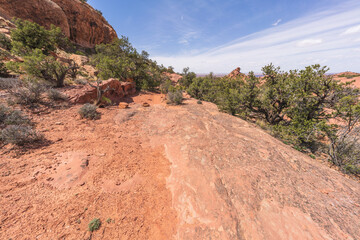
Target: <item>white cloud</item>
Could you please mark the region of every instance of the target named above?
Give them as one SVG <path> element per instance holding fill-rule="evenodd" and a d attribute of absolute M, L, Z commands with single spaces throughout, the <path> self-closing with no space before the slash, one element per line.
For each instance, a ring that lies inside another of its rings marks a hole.
<path fill-rule="evenodd" d="M 344 32 L 343 31 L 343 35 L 347 35 L 356 33 L 360 32 L 360 25 L 359 25 L 349 28 Z"/>
<path fill-rule="evenodd" d="M 274 23 L 271 25 L 276 26 L 282 21 L 282 20 L 283 19 L 279 19 Z"/>
<path fill-rule="evenodd" d="M 297 68 L 302 68 L 308 65 L 318 63 L 329 66 L 332 72 L 337 72 L 345 70 L 360 71 L 360 59 L 356 50 L 360 47 L 356 41 L 360 36 L 356 27 L 360 25 L 360 4 L 357 0 L 352 2 L 342 3 L 342 8 L 336 7 L 332 9 L 297 19 L 247 36 L 241 38 L 224 45 L 194 55 L 190 54 L 186 54 L 171 56 L 155 56 L 154 59 L 165 65 L 172 65 L 178 71 L 187 66 L 197 73 L 206 73 L 212 71 L 218 73 L 225 73 L 229 72 L 239 65 L 244 72 L 252 70 L 260 73 L 261 67 L 271 62 L 276 65 L 280 66 L 285 70 Z M 353 34 L 342 34 L 346 32 Z"/>
<path fill-rule="evenodd" d="M 315 45 L 320 44 L 324 41 L 321 39 L 306 39 L 299 41 L 297 44 L 298 47 L 306 47 Z"/>

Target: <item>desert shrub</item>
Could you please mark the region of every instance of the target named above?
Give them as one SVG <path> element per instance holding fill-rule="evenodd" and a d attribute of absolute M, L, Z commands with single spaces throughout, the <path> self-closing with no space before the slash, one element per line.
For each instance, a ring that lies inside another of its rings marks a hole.
<path fill-rule="evenodd" d="M 64 47 L 68 45 L 69 41 L 62 33 L 60 28 L 53 26 L 48 30 L 36 23 L 24 20 L 18 19 L 14 19 L 16 28 L 12 29 L 11 33 L 12 41 L 12 50 L 15 54 L 23 56 L 30 54 L 33 50 L 37 49 L 41 49 L 44 54 L 48 54 L 49 52 L 54 51 L 56 47 Z"/>
<path fill-rule="evenodd" d="M 30 126 L 16 125 L 10 125 L 1 131 L 1 139 L 5 144 L 9 144 L 9 143 L 21 146 L 30 143 L 38 142 L 43 140 L 43 135 L 40 134 Z"/>
<path fill-rule="evenodd" d="M 182 104 L 183 99 L 183 95 L 181 90 L 172 90 L 174 91 L 169 91 L 167 95 L 167 104 L 171 104 L 178 105 Z"/>
<path fill-rule="evenodd" d="M 64 94 L 57 90 L 52 88 L 50 88 L 47 92 L 47 97 L 48 95 L 49 99 L 54 100 L 52 101 L 66 100 L 67 98 Z"/>
<path fill-rule="evenodd" d="M 4 121 L 4 124 L 7 125 L 29 125 L 30 123 L 30 121 L 28 117 L 24 116 L 22 112 L 18 110 L 14 110 L 16 111 L 10 111 L 6 117 Z"/>
<path fill-rule="evenodd" d="M 82 119 L 83 118 L 84 118 L 92 120 L 98 119 L 100 118 L 100 114 L 101 113 L 97 112 L 97 107 L 95 105 L 87 103 L 88 104 L 85 104 L 80 108 L 78 112 Z"/>
<path fill-rule="evenodd" d="M 7 77 L 9 74 L 8 70 L 5 64 L 6 63 L 0 62 L 0 77 Z"/>
<path fill-rule="evenodd" d="M 26 105 L 33 105 L 33 104 L 41 102 L 41 94 L 45 92 L 45 88 L 42 84 L 32 81 L 28 81 L 24 83 L 22 87 L 14 89 L 10 92 L 15 98 L 15 102 L 19 104 Z"/>
<path fill-rule="evenodd" d="M 180 85 L 186 87 L 184 88 L 188 88 L 196 77 L 196 74 L 194 72 L 190 72 L 189 69 L 189 67 L 187 67 L 183 69 L 182 77 L 179 81 L 179 83 Z"/>
<path fill-rule="evenodd" d="M 99 77 L 102 79 L 117 78 L 123 81 L 130 79 L 134 80 L 138 89 L 151 90 L 160 85 L 162 77 L 160 67 L 153 61 L 149 58 L 149 54 L 144 51 L 140 53 L 133 47 L 127 38 L 123 36 L 122 38 L 114 40 L 111 44 L 101 44 L 96 46 L 96 54 L 92 56 L 91 62 L 99 71 Z"/>
<path fill-rule="evenodd" d="M 11 42 L 11 41 L 5 34 L 1 33 L 0 34 L 0 47 L 3 48 L 7 50 L 11 50 L 12 47 Z"/>
<path fill-rule="evenodd" d="M 99 229 L 101 225 L 101 223 L 100 219 L 96 218 L 94 219 L 89 223 L 88 228 L 90 232 L 93 232 Z"/>
<path fill-rule="evenodd" d="M 1 126 L 4 122 L 5 124 L 5 121 L 8 115 L 9 111 L 9 109 L 5 106 L 1 104 L 0 107 L 0 124 Z"/>
<path fill-rule="evenodd" d="M 197 104 L 202 104 L 202 102 L 203 101 L 199 100 L 198 99 Z"/>
<path fill-rule="evenodd" d="M 96 9 L 95 11 L 100 15 L 102 16 L 103 15 L 102 11 Z"/>
<path fill-rule="evenodd" d="M 85 85 L 89 82 L 85 79 L 82 79 L 78 78 L 80 79 L 76 79 L 75 78 L 74 83 L 81 85 Z"/>
<path fill-rule="evenodd" d="M 18 71 L 19 72 L 23 71 L 29 75 L 33 77 L 42 79 L 47 81 L 53 84 L 57 87 L 63 87 L 66 76 L 72 71 L 76 70 L 79 68 L 75 63 L 69 64 L 63 63 L 58 61 L 53 57 L 44 55 L 40 49 L 36 49 L 28 55 L 24 57 L 24 62 L 19 64 Z"/>
<path fill-rule="evenodd" d="M 19 79 L 15 78 L 0 78 L 0 89 L 6 90 L 10 90 L 16 88 L 18 88 L 22 86 L 22 82 Z"/>
<path fill-rule="evenodd" d="M 160 89 L 161 93 L 166 94 L 167 94 L 172 85 L 172 81 L 170 79 L 166 79 L 162 84 L 161 82 Z"/>

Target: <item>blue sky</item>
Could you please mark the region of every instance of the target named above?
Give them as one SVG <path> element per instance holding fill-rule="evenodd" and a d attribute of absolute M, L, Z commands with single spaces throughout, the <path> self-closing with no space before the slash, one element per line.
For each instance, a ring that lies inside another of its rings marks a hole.
<path fill-rule="evenodd" d="M 181 71 L 183 67 L 189 66 L 191 70 L 200 73 L 227 73 L 238 66 L 242 67 L 242 72 L 254 71 L 259 73 L 262 66 L 271 62 L 285 70 L 299 68 L 312 64 L 318 63 L 329 66 L 332 72 L 351 71 L 360 72 L 360 0 L 305 0 L 299 1 L 279 0 L 156 0 L 141 1 L 137 0 L 88 0 L 89 4 L 102 11 L 104 16 L 115 29 L 119 36 L 124 35 L 129 37 L 130 41 L 139 51 L 144 50 L 150 53 L 150 57 L 167 66 L 174 66 L 176 71 Z"/>

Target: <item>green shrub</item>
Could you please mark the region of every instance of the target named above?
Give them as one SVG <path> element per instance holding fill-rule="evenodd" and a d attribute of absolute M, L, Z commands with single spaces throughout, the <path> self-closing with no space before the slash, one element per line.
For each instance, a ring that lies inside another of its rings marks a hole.
<path fill-rule="evenodd" d="M 12 47 L 11 42 L 11 41 L 5 34 L 1 33 L 0 34 L 0 47 L 3 48 L 7 50 L 11 50 Z"/>
<path fill-rule="evenodd" d="M 29 126 L 15 125 L 10 125 L 1 131 L 1 139 L 5 144 L 9 144 L 9 143 L 21 146 L 32 143 L 39 142 L 43 140 L 43 135 L 39 134 L 36 130 L 32 129 L 33 128 Z"/>
<path fill-rule="evenodd" d="M 24 57 L 24 62 L 19 65 L 19 70 L 23 69 L 27 74 L 33 77 L 43 79 L 53 84 L 57 87 L 63 87 L 66 76 L 70 74 L 72 70 L 73 71 L 77 71 L 79 67 L 75 64 L 68 64 L 62 63 L 58 61 L 53 57 L 44 55 L 41 50 L 36 49 L 28 55 Z M 75 76 L 76 78 L 76 72 Z"/>
<path fill-rule="evenodd" d="M 109 44 L 101 44 L 96 46 L 96 53 L 92 58 L 91 62 L 99 71 L 99 77 L 102 79 L 117 78 L 123 81 L 130 79 L 134 80 L 138 89 L 149 90 L 159 86 L 162 81 L 163 76 L 162 76 L 160 67 L 153 61 L 149 58 L 149 54 L 144 51 L 139 54 L 135 48 L 131 44 L 127 38 L 123 36 L 121 39 L 117 39 Z"/>
<path fill-rule="evenodd" d="M 167 95 L 167 104 L 171 104 L 178 105 L 182 104 L 183 98 L 182 91 L 180 90 L 176 90 L 172 91 L 169 91 Z"/>
<path fill-rule="evenodd" d="M 98 119 L 100 118 L 100 114 L 101 113 L 97 112 L 97 108 L 96 106 L 92 104 L 86 103 L 79 109 L 78 113 L 80 114 L 81 118 L 84 118 L 92 120 Z"/>
<path fill-rule="evenodd" d="M 93 232 L 99 229 L 101 225 L 101 223 L 100 219 L 96 218 L 94 219 L 89 223 L 88 228 L 90 232 Z"/>
<path fill-rule="evenodd" d="M 196 74 L 194 72 L 190 72 L 189 69 L 189 67 L 187 67 L 183 69 L 182 77 L 179 81 L 179 83 L 180 85 L 186 87 L 184 88 L 188 88 L 196 77 Z"/>
<path fill-rule="evenodd" d="M 23 56 L 30 54 L 33 50 L 37 49 L 41 49 L 44 54 L 49 54 L 49 52 L 53 51 L 58 47 L 64 47 L 69 44 L 69 40 L 62 34 L 61 29 L 52 25 L 49 31 L 43 27 L 36 23 L 25 20 L 15 19 L 16 28 L 12 29 L 11 33 L 12 41 L 12 52 L 18 55 Z"/>

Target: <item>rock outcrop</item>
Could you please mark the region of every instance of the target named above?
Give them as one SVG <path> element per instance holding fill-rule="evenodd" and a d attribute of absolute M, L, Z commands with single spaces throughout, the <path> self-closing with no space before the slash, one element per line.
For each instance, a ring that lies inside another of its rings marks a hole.
<path fill-rule="evenodd" d="M 239 66 L 238 68 L 234 69 L 230 74 L 226 75 L 226 77 L 232 79 L 236 78 L 240 76 L 245 76 L 245 74 L 241 73 L 240 70 L 241 70 Z"/>
<path fill-rule="evenodd" d="M 131 95 L 136 92 L 135 83 L 133 82 L 122 82 L 117 79 L 108 79 L 110 80 L 104 81 L 100 84 L 100 89 L 104 90 L 108 88 L 109 90 L 104 93 L 104 97 L 110 99 L 114 103 L 118 104 L 123 97 Z M 88 85 L 82 86 L 75 86 L 68 89 L 63 92 L 68 96 L 71 103 L 76 104 L 90 103 L 97 99 L 97 89 Z"/>
<path fill-rule="evenodd" d="M 117 35 L 115 31 L 105 18 L 89 5 L 78 0 L 10 0 L 0 0 L 0 15 L 6 19 L 19 18 L 36 22 L 37 23 L 48 28 L 52 24 L 61 28 L 64 34 L 74 42 L 84 47 L 93 47 L 97 44 L 111 42 Z"/>

